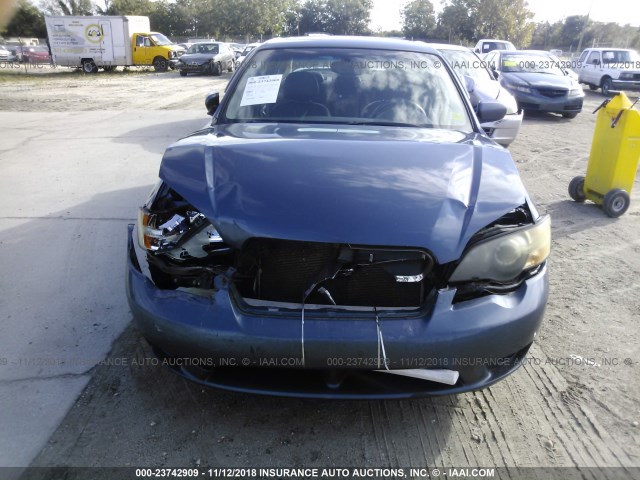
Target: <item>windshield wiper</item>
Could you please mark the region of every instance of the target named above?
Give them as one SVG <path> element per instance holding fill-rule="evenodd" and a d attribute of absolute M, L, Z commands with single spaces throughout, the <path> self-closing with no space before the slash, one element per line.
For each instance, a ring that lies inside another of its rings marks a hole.
<path fill-rule="evenodd" d="M 404 127 L 423 128 L 428 128 L 434 126 L 430 124 L 415 124 L 398 122 L 382 121 L 377 120 L 375 121 L 354 121 L 342 123 L 347 125 L 372 126 L 395 126 Z"/>

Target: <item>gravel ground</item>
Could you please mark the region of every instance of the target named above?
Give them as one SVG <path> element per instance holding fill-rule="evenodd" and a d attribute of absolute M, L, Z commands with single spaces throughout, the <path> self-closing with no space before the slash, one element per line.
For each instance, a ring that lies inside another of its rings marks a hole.
<path fill-rule="evenodd" d="M 594 204 L 576 204 L 568 198 L 567 186 L 572 177 L 585 172 L 596 117 L 591 113 L 602 100 L 601 94 L 586 91 L 585 109 L 572 121 L 552 114 L 527 115 L 519 136 L 510 149 L 528 189 L 540 212 L 551 213 L 553 224 L 553 249 L 550 264 L 551 294 L 545 321 L 530 355 L 532 361 L 508 379 L 484 391 L 445 398 L 380 402 L 331 402 L 273 399 L 202 389 L 156 366 L 131 366 L 131 359 L 152 358 L 151 351 L 132 326 L 114 344 L 109 359 L 128 358 L 128 366 L 96 365 L 87 388 L 32 465 L 39 466 L 194 466 L 417 466 L 434 465 L 477 466 L 640 466 L 640 336 L 638 326 L 640 319 L 640 238 L 640 206 L 637 179 L 629 211 L 618 219 L 610 219 Z M 177 72 L 123 71 L 86 76 L 72 70 L 46 69 L 0 71 L 0 111 L 106 111 L 192 109 L 194 118 L 204 117 L 203 97 L 211 90 L 222 90 L 230 74 L 219 77 L 198 76 L 180 78 Z"/>

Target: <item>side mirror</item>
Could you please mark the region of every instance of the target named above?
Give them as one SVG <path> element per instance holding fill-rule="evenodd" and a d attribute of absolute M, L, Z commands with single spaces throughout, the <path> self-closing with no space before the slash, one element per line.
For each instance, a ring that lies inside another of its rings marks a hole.
<path fill-rule="evenodd" d="M 217 92 L 213 92 L 208 94 L 205 100 L 205 104 L 207 111 L 207 115 L 213 115 L 217 109 L 220 103 L 220 94 Z"/>
<path fill-rule="evenodd" d="M 494 66 L 491 67 L 493 76 L 495 80 L 499 80 L 500 78 L 500 72 L 494 68 L 496 67 Z"/>
<path fill-rule="evenodd" d="M 479 48 L 475 48 L 474 51 L 476 53 L 481 53 L 480 49 Z"/>
<path fill-rule="evenodd" d="M 482 102 L 482 101 L 478 103 L 477 110 L 477 116 L 481 123 L 494 122 L 502 119 L 506 115 L 507 109 L 505 105 L 501 103 L 497 102 L 490 101 Z"/>

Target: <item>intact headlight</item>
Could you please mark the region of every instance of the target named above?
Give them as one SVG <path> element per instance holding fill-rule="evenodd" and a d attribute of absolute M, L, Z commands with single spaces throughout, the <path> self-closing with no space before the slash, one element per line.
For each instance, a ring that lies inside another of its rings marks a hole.
<path fill-rule="evenodd" d="M 524 85 L 516 84 L 512 84 L 510 83 L 505 85 L 506 88 L 509 89 L 524 93 L 532 93 L 532 89 Z"/>
<path fill-rule="evenodd" d="M 528 227 L 483 241 L 474 246 L 466 253 L 450 279 L 451 282 L 457 282 L 477 280 L 491 280 L 499 282 L 505 282 L 516 279 L 523 271 L 539 265 L 546 260 L 550 252 L 551 237 L 550 216 L 540 218 L 537 223 Z"/>

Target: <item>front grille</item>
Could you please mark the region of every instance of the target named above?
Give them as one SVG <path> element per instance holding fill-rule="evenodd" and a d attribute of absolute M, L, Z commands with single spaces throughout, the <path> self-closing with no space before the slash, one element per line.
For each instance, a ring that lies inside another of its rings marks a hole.
<path fill-rule="evenodd" d="M 236 278 L 236 287 L 243 297 L 276 302 L 302 303 L 304 296 L 306 304 L 350 306 L 385 307 L 420 307 L 432 287 L 427 280 L 434 263 L 429 253 L 418 250 L 369 247 L 354 247 L 345 245 L 261 239 L 253 239 L 246 244 L 241 253 Z"/>
<path fill-rule="evenodd" d="M 564 89 L 538 89 L 538 92 L 542 95 L 551 98 L 556 98 L 561 97 L 567 95 L 568 91 Z"/>

